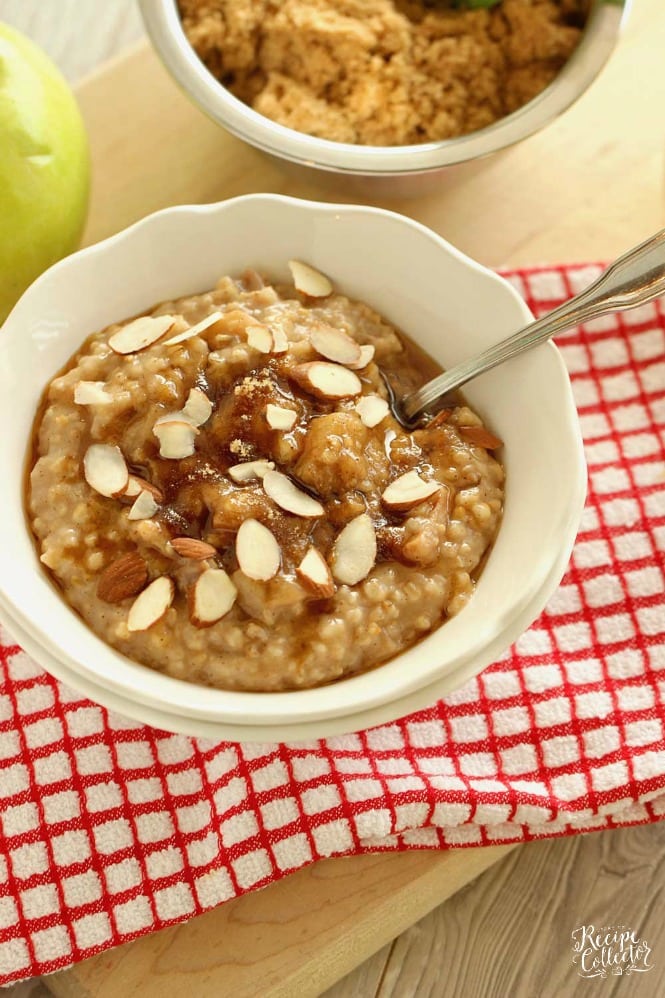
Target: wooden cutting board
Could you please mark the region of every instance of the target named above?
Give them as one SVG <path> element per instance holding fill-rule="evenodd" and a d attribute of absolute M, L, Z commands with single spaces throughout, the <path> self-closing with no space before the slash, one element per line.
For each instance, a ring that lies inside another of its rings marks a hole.
<path fill-rule="evenodd" d="M 323 200 L 367 201 L 401 211 L 425 223 L 483 263 L 494 266 L 560 261 L 609 259 L 665 223 L 663 108 L 665 104 L 665 21 L 661 0 L 635 0 L 633 15 L 619 49 L 590 91 L 555 124 L 511 150 L 454 171 L 441 182 L 439 191 L 417 200 L 391 201 L 341 195 L 317 181 L 303 182 L 213 125 L 182 96 L 146 45 L 115 61 L 80 86 L 79 96 L 91 139 L 94 173 L 92 206 L 85 241 L 89 243 L 112 234 L 148 212 L 176 203 L 206 202 L 244 193 L 270 190 Z M 173 998 L 187 992 L 199 998 L 313 998 L 418 919 L 508 853 L 511 845 L 444 853 L 383 854 L 320 862 L 266 889 L 228 903 L 181 926 L 165 930 L 103 954 L 44 980 L 57 998 Z"/>

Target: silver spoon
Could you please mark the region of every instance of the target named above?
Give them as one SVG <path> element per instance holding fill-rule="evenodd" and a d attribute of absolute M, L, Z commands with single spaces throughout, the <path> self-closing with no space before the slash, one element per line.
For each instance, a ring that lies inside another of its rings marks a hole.
<path fill-rule="evenodd" d="M 392 411 L 396 419 L 407 428 L 413 428 L 428 414 L 433 415 L 442 408 L 460 403 L 452 394 L 473 378 L 549 339 L 556 334 L 574 326 L 606 314 L 626 310 L 648 302 L 665 294 L 665 229 L 620 257 L 589 287 L 543 317 L 529 324 L 472 359 L 465 361 L 433 379 L 406 397 L 399 399 L 386 380 Z"/>

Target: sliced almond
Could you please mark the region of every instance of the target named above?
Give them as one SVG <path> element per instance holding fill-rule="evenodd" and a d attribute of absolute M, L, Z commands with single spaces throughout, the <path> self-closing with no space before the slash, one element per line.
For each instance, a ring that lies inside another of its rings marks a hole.
<path fill-rule="evenodd" d="M 323 506 L 316 500 L 300 489 L 284 474 L 278 471 L 270 470 L 263 475 L 263 486 L 265 491 L 280 508 L 300 516 L 310 518 L 321 516 L 324 512 Z"/>
<path fill-rule="evenodd" d="M 141 480 L 135 476 L 129 475 L 128 479 L 128 483 L 123 493 L 123 497 L 132 498 L 138 496 L 142 489 Z"/>
<path fill-rule="evenodd" d="M 326 297 L 332 293 L 333 287 L 329 279 L 310 265 L 297 260 L 289 260 L 288 264 L 296 290 L 310 297 Z"/>
<path fill-rule="evenodd" d="M 468 442 L 476 446 L 489 450 L 497 449 L 503 446 L 503 441 L 488 430 L 483 426 L 461 426 L 458 428 L 461 437 Z"/>
<path fill-rule="evenodd" d="M 345 367 L 332 363 L 320 361 L 315 361 L 294 366 L 289 372 L 291 377 L 306 391 L 313 396 L 326 400 L 337 400 L 356 396 L 362 393 L 362 385 L 357 375 Z"/>
<path fill-rule="evenodd" d="M 266 283 L 262 275 L 252 268 L 247 268 L 243 273 L 241 279 L 247 291 L 255 291 L 263 289 L 266 285 Z"/>
<path fill-rule="evenodd" d="M 382 500 L 389 509 L 396 511 L 405 511 L 421 503 L 439 491 L 442 487 L 441 483 L 434 481 L 425 481 L 413 470 L 400 476 L 388 485 L 382 495 Z"/>
<path fill-rule="evenodd" d="M 129 520 L 140 520 L 152 518 L 159 508 L 159 506 L 152 493 L 146 490 L 142 490 L 137 497 L 130 510 L 128 516 Z"/>
<path fill-rule="evenodd" d="M 262 479 L 267 472 L 274 469 L 274 463 L 260 458 L 259 460 L 249 461 L 237 464 L 229 467 L 228 472 L 229 476 L 237 483 L 242 483 L 257 478 Z"/>
<path fill-rule="evenodd" d="M 165 413 L 157 419 L 153 425 L 153 430 L 164 424 L 175 422 L 186 422 L 195 428 L 207 422 L 213 412 L 213 404 L 203 390 L 198 388 L 192 388 L 189 393 L 187 401 L 181 410 Z"/>
<path fill-rule="evenodd" d="M 309 549 L 296 569 L 296 575 L 303 586 L 320 598 L 329 598 L 335 593 L 335 586 L 330 569 L 322 554 L 313 546 Z"/>
<path fill-rule="evenodd" d="M 297 419 L 297 412 L 289 408 L 279 406 L 269 403 L 266 408 L 266 419 L 268 424 L 272 429 L 288 431 L 292 429 Z"/>
<path fill-rule="evenodd" d="M 271 531 L 255 519 L 250 518 L 242 522 L 237 534 L 235 549 L 239 566 L 242 572 L 249 578 L 261 581 L 267 581 L 277 575 L 281 562 L 281 552 L 279 544 Z"/>
<path fill-rule="evenodd" d="M 99 599 L 109 603 L 117 603 L 127 598 L 137 595 L 146 585 L 148 578 L 148 568 L 142 557 L 136 552 L 131 552 L 117 558 L 106 567 L 99 578 L 96 591 Z"/>
<path fill-rule="evenodd" d="M 130 632 L 143 631 L 148 629 L 161 620 L 173 602 L 175 591 L 173 580 L 168 576 L 161 576 L 148 585 L 135 600 L 129 611 L 127 622 L 127 627 Z"/>
<path fill-rule="evenodd" d="M 360 361 L 361 355 L 360 346 L 346 332 L 325 324 L 321 324 L 314 328 L 310 335 L 310 342 L 317 352 L 327 359 L 343 365 L 350 366 Z"/>
<path fill-rule="evenodd" d="M 117 446 L 102 444 L 92 444 L 87 450 L 83 459 L 85 479 L 90 486 L 101 495 L 108 497 L 115 497 L 124 491 L 128 483 L 129 475 L 125 459 Z"/>
<path fill-rule="evenodd" d="M 356 404 L 355 408 L 359 415 L 363 424 L 368 428 L 372 428 L 378 425 L 389 414 L 389 406 L 386 400 L 377 395 L 372 394 L 361 397 Z"/>
<path fill-rule="evenodd" d="M 188 596 L 190 619 L 193 624 L 198 627 L 206 627 L 213 624 L 224 616 L 232 608 L 238 591 L 224 569 L 207 569 L 198 578 L 189 591 Z"/>
<path fill-rule="evenodd" d="M 217 551 L 215 547 L 199 539 L 184 536 L 173 538 L 170 542 L 172 548 L 179 556 L 193 560 L 202 560 L 213 558 L 217 555 Z"/>
<path fill-rule="evenodd" d="M 349 367 L 354 370 L 360 370 L 364 368 L 374 359 L 375 349 L 374 345 L 369 344 L 365 345 L 360 345 L 359 349 L 360 351 L 360 359 L 355 363 L 348 364 Z"/>
<path fill-rule="evenodd" d="M 158 437 L 160 444 L 160 456 L 169 459 L 182 459 L 192 455 L 195 449 L 194 445 L 195 437 L 199 431 L 189 421 L 174 419 L 162 419 L 153 426 L 153 433 Z"/>
<path fill-rule="evenodd" d="M 268 327 L 264 325 L 251 325 L 246 327 L 246 332 L 248 345 L 259 352 L 267 354 L 272 352 L 274 345 L 274 339 L 272 333 Z"/>
<path fill-rule="evenodd" d="M 281 354 L 287 352 L 289 344 L 286 334 L 281 328 L 277 327 L 272 330 L 273 342 L 273 347 L 271 352 L 274 354 Z"/>
<path fill-rule="evenodd" d="M 76 385 L 74 391 L 74 403 L 80 405 L 104 405 L 113 402 L 113 397 L 105 391 L 105 382 L 79 381 Z"/>
<path fill-rule="evenodd" d="M 109 338 L 109 344 L 116 353 L 124 355 L 140 351 L 151 345 L 162 337 L 173 325 L 176 317 L 172 315 L 161 315 L 159 316 L 142 316 L 130 322 L 121 328 Z"/>
<path fill-rule="evenodd" d="M 194 388 L 190 390 L 187 401 L 181 411 L 178 415 L 183 417 L 197 427 L 205 424 L 212 414 L 213 410 L 213 403 L 201 388 Z"/>
<path fill-rule="evenodd" d="M 180 422 L 186 422 L 192 425 L 190 420 L 183 419 L 180 411 L 170 411 L 163 414 L 156 419 L 153 425 L 153 433 L 156 428 L 163 424 L 175 421 Z"/>
<path fill-rule="evenodd" d="M 220 320 L 223 317 L 221 312 L 215 311 L 186 330 L 164 341 L 164 346 L 172 346 L 183 342 L 190 338 L 200 334 Z"/>
<path fill-rule="evenodd" d="M 363 580 L 375 565 L 377 551 L 377 541 L 374 526 L 369 515 L 364 513 L 351 520 L 342 530 L 334 542 L 332 557 L 332 574 L 340 583 L 353 585 Z"/>
<path fill-rule="evenodd" d="M 124 497 L 130 498 L 138 496 L 140 492 L 145 491 L 150 493 L 153 497 L 156 503 L 163 504 L 165 499 L 163 492 L 158 487 L 138 476 L 133 475 L 129 475 L 128 484 L 123 494 Z"/>
<path fill-rule="evenodd" d="M 453 411 L 450 407 L 442 409 L 428 422 L 426 427 L 428 430 L 440 426 L 448 420 Z"/>

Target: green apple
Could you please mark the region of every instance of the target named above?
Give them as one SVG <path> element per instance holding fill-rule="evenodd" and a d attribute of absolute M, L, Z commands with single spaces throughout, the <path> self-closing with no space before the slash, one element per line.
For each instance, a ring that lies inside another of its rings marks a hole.
<path fill-rule="evenodd" d="M 0 324 L 24 290 L 43 270 L 77 247 L 83 228 L 89 193 L 89 159 L 87 139 L 82 119 L 74 98 L 62 75 L 38 47 L 8 26 L 0 23 Z"/>

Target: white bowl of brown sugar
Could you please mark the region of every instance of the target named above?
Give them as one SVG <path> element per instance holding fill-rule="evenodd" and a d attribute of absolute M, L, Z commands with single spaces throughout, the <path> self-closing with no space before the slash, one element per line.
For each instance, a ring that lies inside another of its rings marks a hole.
<path fill-rule="evenodd" d="M 305 202 L 274 195 L 254 195 L 212 205 L 166 209 L 52 267 L 25 293 L 2 328 L 7 363 L 0 367 L 0 414 L 5 426 L 5 474 L 0 481 L 0 617 L 44 667 L 105 705 L 166 729 L 235 740 L 298 740 L 371 726 L 430 703 L 495 660 L 534 620 L 564 573 L 584 502 L 586 479 L 578 422 L 566 371 L 555 347 L 548 343 L 476 380 L 463 400 L 410 433 L 389 412 L 384 375 L 408 392 L 441 368 L 476 353 L 525 323 L 529 312 L 513 288 L 416 222 L 380 209 Z"/>
<path fill-rule="evenodd" d="M 216 122 L 254 146 L 285 161 L 346 178 L 384 180 L 383 193 L 421 192 L 425 176 L 436 177 L 443 169 L 496 152 L 532 134 L 557 117 L 586 90 L 606 62 L 618 38 L 631 0 L 550 0 L 544 4 L 526 0 L 338 0 L 260 0 L 140 0 L 145 26 L 163 63 L 188 96 Z"/>

